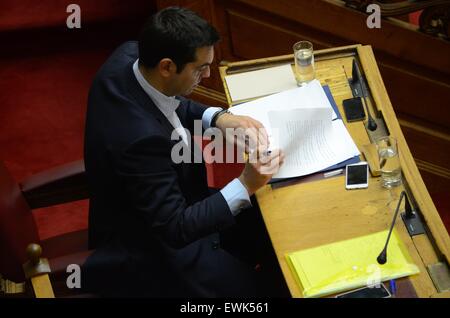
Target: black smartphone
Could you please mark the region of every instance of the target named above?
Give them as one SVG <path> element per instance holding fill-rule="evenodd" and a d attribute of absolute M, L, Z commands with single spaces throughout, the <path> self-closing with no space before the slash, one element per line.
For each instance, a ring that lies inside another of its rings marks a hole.
<path fill-rule="evenodd" d="M 380 284 L 380 287 L 365 287 L 337 295 L 335 298 L 390 298 L 391 294 L 383 284 Z"/>
<path fill-rule="evenodd" d="M 345 99 L 343 102 L 343 106 L 347 122 L 352 122 L 361 120 L 365 119 L 366 114 L 365 113 L 361 98 L 359 97 L 353 97 L 355 98 Z"/>

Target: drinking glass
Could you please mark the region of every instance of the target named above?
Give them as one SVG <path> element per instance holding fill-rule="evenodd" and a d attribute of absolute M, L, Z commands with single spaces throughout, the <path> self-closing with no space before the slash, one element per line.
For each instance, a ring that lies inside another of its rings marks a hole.
<path fill-rule="evenodd" d="M 377 140 L 376 143 L 380 166 L 381 174 L 381 179 L 383 187 L 387 188 L 391 188 L 399 185 L 402 183 L 401 172 L 398 149 L 397 141 L 394 137 L 389 136 L 383 137 Z"/>
<path fill-rule="evenodd" d="M 313 46 L 311 42 L 307 41 L 300 41 L 295 43 L 293 47 L 294 52 L 295 66 L 295 75 L 298 86 L 301 86 L 313 80 L 315 77 L 314 61 Z"/>

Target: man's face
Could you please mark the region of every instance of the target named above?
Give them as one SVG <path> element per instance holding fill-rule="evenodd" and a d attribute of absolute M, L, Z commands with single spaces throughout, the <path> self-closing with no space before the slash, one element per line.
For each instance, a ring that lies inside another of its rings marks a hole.
<path fill-rule="evenodd" d="M 189 95 L 193 90 L 199 84 L 203 78 L 206 78 L 210 76 L 210 66 L 213 60 L 214 56 L 214 51 L 213 46 L 208 46 L 206 47 L 197 48 L 196 53 L 196 61 L 189 63 L 187 63 L 181 73 L 173 75 L 172 88 L 174 95 Z"/>

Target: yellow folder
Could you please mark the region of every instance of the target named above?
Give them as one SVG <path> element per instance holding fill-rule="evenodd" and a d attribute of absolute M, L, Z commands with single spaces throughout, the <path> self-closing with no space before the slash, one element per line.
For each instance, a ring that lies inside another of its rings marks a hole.
<path fill-rule="evenodd" d="M 391 236 L 387 251 L 387 262 L 383 265 L 379 265 L 376 260 L 386 242 L 388 231 L 384 231 L 364 236 L 287 254 L 286 258 L 296 280 L 302 289 L 304 297 L 320 297 L 360 287 L 378 284 L 386 280 L 394 279 L 419 273 L 419 269 L 412 261 L 410 256 L 403 243 L 398 238 L 395 229 Z"/>

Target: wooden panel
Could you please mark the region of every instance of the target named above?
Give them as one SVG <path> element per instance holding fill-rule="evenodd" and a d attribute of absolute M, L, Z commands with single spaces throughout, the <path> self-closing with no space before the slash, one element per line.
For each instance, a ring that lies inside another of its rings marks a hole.
<path fill-rule="evenodd" d="M 232 11 L 227 11 L 229 22 L 231 42 L 231 47 L 233 55 L 238 58 L 253 59 L 268 56 L 275 56 L 279 55 L 290 54 L 290 47 L 285 45 L 287 43 L 295 43 L 299 37 L 292 33 L 284 32 L 284 30 L 276 29 L 271 25 L 258 20 L 243 16 L 236 12 Z M 271 39 L 271 45 L 267 45 L 266 39 Z M 254 32 L 258 29 L 258 33 Z"/>
<path fill-rule="evenodd" d="M 296 21 L 323 32 L 329 32 L 333 35 L 347 40 L 352 43 L 359 43 L 368 44 L 391 55 L 418 65 L 424 66 L 445 74 L 450 75 L 450 59 L 446 58 L 450 55 L 450 46 L 448 42 L 402 27 L 391 20 L 383 19 L 381 29 L 369 29 L 366 25 L 367 15 L 342 6 L 336 5 L 330 1 L 292 0 L 242 0 L 233 2 L 240 2 L 257 9 L 265 11 L 292 21 Z"/>
<path fill-rule="evenodd" d="M 445 130 L 450 134 L 450 106 L 450 84 L 447 79 L 427 69 L 420 68 L 395 58 L 375 52 L 379 67 L 396 112 L 400 115 L 404 114 L 421 119 L 426 119 L 429 127 L 431 123 L 436 124 L 437 128 L 441 127 L 441 130 Z"/>
<path fill-rule="evenodd" d="M 430 158 L 433 158 L 433 164 L 439 167 L 441 171 L 440 173 L 444 177 L 450 178 L 449 168 L 450 166 L 450 136 L 433 130 L 429 130 L 420 125 L 418 125 L 410 121 L 400 120 L 400 124 L 402 125 L 402 130 L 408 141 L 415 145 L 412 151 L 415 158 L 424 161 L 430 162 Z M 436 170 L 435 174 L 439 173 Z"/>
<path fill-rule="evenodd" d="M 426 169 L 424 169 L 418 164 L 419 169 L 424 182 L 425 182 L 428 191 L 433 199 L 433 203 L 434 201 L 437 206 L 436 200 L 442 200 L 443 193 L 447 193 L 447 198 L 448 200 L 449 179 L 438 175 Z M 439 213 L 443 219 L 445 218 L 449 221 L 450 210 L 446 209 L 438 209 Z M 450 233 L 450 226 L 448 230 Z M 444 216 L 447 215 L 447 217 Z"/>
<path fill-rule="evenodd" d="M 430 194 L 433 198 L 437 194 L 442 195 L 443 191 L 449 193 L 450 185 L 450 136 L 435 130 L 426 127 L 409 120 L 404 120 L 400 117 L 399 121 L 406 139 L 425 183 Z M 450 213 L 450 211 L 439 210 L 440 214 L 446 213 Z"/>
<path fill-rule="evenodd" d="M 228 106 L 226 98 L 224 93 L 218 92 L 216 90 L 210 89 L 202 85 L 199 85 L 199 86 L 195 88 L 193 92 L 187 97 L 190 98 L 206 105 L 217 106 L 223 107 L 224 108 L 228 108 Z"/>
<path fill-rule="evenodd" d="M 227 9 L 227 13 L 230 32 L 231 44 L 233 59 L 250 59 L 287 54 L 292 54 L 292 45 L 296 42 L 303 39 L 313 41 L 315 49 L 321 49 L 343 44 L 345 41 L 330 41 L 330 36 L 322 34 L 307 26 L 292 23 L 267 14 L 257 14 L 253 11 L 251 16 L 231 9 Z"/>

